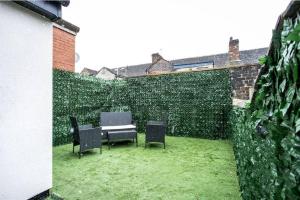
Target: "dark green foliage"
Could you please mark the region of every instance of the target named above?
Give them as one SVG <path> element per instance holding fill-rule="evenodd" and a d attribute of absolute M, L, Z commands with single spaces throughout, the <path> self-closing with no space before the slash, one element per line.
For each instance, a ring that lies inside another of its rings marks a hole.
<path fill-rule="evenodd" d="M 275 155 L 275 144 L 273 140 L 269 138 L 264 139 L 258 135 L 255 129 L 255 124 L 247 114 L 246 116 L 246 110 L 239 108 L 234 108 L 231 115 L 232 131 L 232 138 L 239 179 L 240 187 L 243 199 L 247 200 L 254 199 L 269 199 L 267 200 L 279 199 L 275 197 L 276 190 L 276 186 L 278 182 L 277 167 L 277 159 Z"/>
<path fill-rule="evenodd" d="M 185 73 L 143 77 L 126 79 L 127 80 L 102 81 L 96 78 L 85 77 L 72 73 L 55 70 L 53 82 L 54 92 L 53 132 L 54 136 L 54 145 L 70 142 L 69 125 L 69 115 L 74 115 L 78 117 L 80 123 L 92 123 L 97 126 L 99 122 L 100 111 L 131 111 L 135 120 L 138 120 L 138 131 L 144 131 L 147 120 L 157 120 L 161 119 L 163 114 L 167 114 L 169 127 L 168 133 L 172 135 L 188 136 L 217 139 L 218 138 L 226 138 L 228 135 L 228 120 L 231 107 L 231 93 L 229 73 L 227 70 L 220 70 L 201 72 Z"/>
<path fill-rule="evenodd" d="M 300 17 L 294 20 L 289 19 L 284 21 L 283 29 L 279 38 L 277 32 L 272 42 L 275 43 L 275 49 L 271 55 L 260 60 L 264 65 L 264 72 L 258 81 L 258 89 L 255 97 L 255 101 L 251 107 L 252 111 L 246 115 L 237 110 L 233 119 L 233 138 L 240 179 L 240 184 L 244 199 L 276 199 L 291 199 L 295 200 L 300 199 L 300 115 L 300 87 L 299 74 L 300 52 L 299 22 Z M 259 125 L 266 128 L 268 134 L 265 139 L 258 135 L 256 129 Z"/>
<path fill-rule="evenodd" d="M 108 101 L 111 97 L 112 92 L 111 92 L 117 83 L 115 82 L 101 81 L 103 80 L 88 77 L 84 77 L 73 73 L 56 70 L 54 70 L 53 75 L 53 144 L 55 145 L 67 143 L 71 141 L 71 136 L 69 132 L 70 127 L 69 124 L 69 116 L 72 115 L 76 116 L 81 124 L 91 123 L 96 126 L 98 125 L 99 121 L 100 112 L 105 111 L 110 111 L 111 105 L 111 101 Z"/>
<path fill-rule="evenodd" d="M 130 101 L 129 105 L 139 123 L 139 130 L 143 131 L 147 120 L 158 120 L 163 118 L 164 113 L 168 113 L 168 131 L 169 135 L 198 137 L 215 139 L 220 138 L 226 138 L 228 134 L 228 115 L 231 109 L 231 90 L 230 85 L 229 72 L 225 70 L 212 71 L 193 73 L 186 73 L 166 75 L 156 76 L 150 76 L 139 78 L 132 78 L 127 80 L 128 88 L 128 98 Z"/>

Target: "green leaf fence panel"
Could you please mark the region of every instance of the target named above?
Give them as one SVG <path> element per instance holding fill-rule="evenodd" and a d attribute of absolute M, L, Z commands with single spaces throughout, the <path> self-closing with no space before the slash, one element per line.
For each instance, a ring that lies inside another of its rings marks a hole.
<path fill-rule="evenodd" d="M 242 111 L 234 109 L 231 119 L 232 133 L 233 142 L 241 190 L 244 199 L 287 199 L 300 200 L 300 92 L 299 68 L 300 58 L 300 42 L 299 30 L 300 15 L 295 19 L 288 19 L 284 20 L 282 32 L 275 31 L 272 40 L 275 48 L 270 55 L 260 60 L 264 64 L 263 73 L 258 80 L 255 98 L 249 109 Z M 260 132 L 255 130 L 260 127 L 264 127 L 266 135 L 262 136 Z"/>
<path fill-rule="evenodd" d="M 216 139 L 223 138 L 227 138 L 230 132 L 228 119 L 232 104 L 229 70 L 221 70 L 173 74 L 132 78 L 121 80 L 105 81 L 97 78 L 81 76 L 78 74 L 56 70 L 53 73 L 53 139 L 54 145 L 67 143 L 71 141 L 71 137 L 69 131 L 69 123 L 68 116 L 75 115 L 78 119 L 80 123 L 91 123 L 95 126 L 99 125 L 99 120 L 100 112 L 105 111 L 132 111 L 134 119 L 138 122 L 138 131 L 142 132 L 145 131 L 145 125 L 148 120 L 160 120 L 164 112 L 168 117 L 168 134 L 176 136 L 186 136 Z"/>

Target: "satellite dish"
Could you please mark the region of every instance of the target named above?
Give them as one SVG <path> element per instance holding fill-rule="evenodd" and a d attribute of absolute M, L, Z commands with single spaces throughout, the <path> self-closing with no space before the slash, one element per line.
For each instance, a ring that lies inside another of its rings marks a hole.
<path fill-rule="evenodd" d="M 79 54 L 77 53 L 75 53 L 75 63 L 79 62 L 80 58 Z"/>

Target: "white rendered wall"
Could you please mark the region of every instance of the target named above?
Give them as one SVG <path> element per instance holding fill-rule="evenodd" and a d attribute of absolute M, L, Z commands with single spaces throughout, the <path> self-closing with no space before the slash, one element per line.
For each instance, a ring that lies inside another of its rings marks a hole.
<path fill-rule="evenodd" d="M 46 19 L 14 3 L 0 1 L 0 200 L 24 200 L 51 188 L 52 184 L 52 23 Z"/>

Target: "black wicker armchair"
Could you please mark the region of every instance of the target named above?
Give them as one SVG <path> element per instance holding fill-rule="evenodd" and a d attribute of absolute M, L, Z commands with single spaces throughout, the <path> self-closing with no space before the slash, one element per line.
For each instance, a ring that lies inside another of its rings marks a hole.
<path fill-rule="evenodd" d="M 165 150 L 165 136 L 167 128 L 167 126 L 165 122 L 163 121 L 148 121 L 146 127 L 145 145 L 145 149 L 147 145 L 147 144 L 152 143 L 163 143 Z"/>
<path fill-rule="evenodd" d="M 74 152 L 74 147 L 78 145 L 80 146 L 79 150 L 78 154 L 80 159 L 82 154 L 85 151 L 90 150 L 94 148 L 100 148 L 100 155 L 102 152 L 102 137 L 101 128 L 99 127 L 95 128 L 90 124 L 86 125 L 78 126 L 77 119 L 74 117 L 70 117 L 71 124 L 72 130 L 71 128 L 71 132 L 73 136 L 73 154 Z"/>

